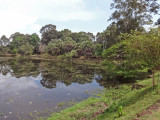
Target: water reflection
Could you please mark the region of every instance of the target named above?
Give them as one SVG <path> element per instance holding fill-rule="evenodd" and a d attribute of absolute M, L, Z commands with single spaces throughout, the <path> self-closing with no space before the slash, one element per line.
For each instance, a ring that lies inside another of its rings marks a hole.
<path fill-rule="evenodd" d="M 7 120 L 15 120 L 19 119 L 18 116 L 22 119 L 34 119 L 34 116 L 29 116 L 30 112 L 39 111 L 43 111 L 44 109 L 48 109 L 48 113 L 57 111 L 56 105 L 60 102 L 66 102 L 72 100 L 86 99 L 91 95 L 85 92 L 92 91 L 95 89 L 103 89 L 101 88 L 111 85 L 108 83 L 113 83 L 107 81 L 103 74 L 103 70 L 97 69 L 94 66 L 77 64 L 73 63 L 71 64 L 59 63 L 61 62 L 47 61 L 33 60 L 29 59 L 15 58 L 9 59 L 11 58 L 0 58 L 0 97 L 1 95 L 0 102 L 0 114 L 2 113 L 6 116 L 8 116 Z M 4 116 L 0 116 L 0 119 L 4 119 Z M 15 114 L 9 114 L 10 112 Z"/>
<path fill-rule="evenodd" d="M 12 77 L 11 79 L 10 74 L 11 73 L 6 74 L 6 76 L 4 76 L 0 75 L 0 94 L 5 93 L 5 94 L 10 93 L 15 93 L 21 90 L 26 90 L 32 88 L 38 88 L 38 85 L 33 81 L 32 77 L 26 78 L 28 77 L 25 77 L 18 78 Z"/>
<path fill-rule="evenodd" d="M 35 60 L 17 59 L 11 59 L 9 60 L 0 60 L 0 73 L 4 75 L 10 74 L 13 77 L 17 78 L 28 77 L 32 76 L 33 77 L 41 76 L 41 80 L 40 81 L 41 85 L 45 87 L 50 89 L 52 88 L 56 88 L 56 83 L 59 82 L 63 83 L 67 86 L 72 84 L 73 83 L 83 84 L 92 82 L 93 78 L 99 80 L 103 77 L 101 75 L 100 79 L 99 76 L 94 76 L 96 70 L 93 67 L 85 65 L 86 66 L 81 65 L 71 64 L 60 63 L 50 62 L 49 61 L 47 62 Z"/>

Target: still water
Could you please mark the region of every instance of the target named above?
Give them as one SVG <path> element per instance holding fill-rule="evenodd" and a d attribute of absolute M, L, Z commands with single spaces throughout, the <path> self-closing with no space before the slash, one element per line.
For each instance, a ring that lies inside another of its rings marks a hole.
<path fill-rule="evenodd" d="M 25 59 L 5 58 L 0 58 L 0 120 L 7 120 L 30 119 L 35 119 L 37 115 L 38 117 L 42 116 L 46 116 L 50 113 L 56 112 L 70 105 L 76 101 L 80 101 L 86 99 L 92 95 L 95 89 L 103 89 L 105 82 L 103 79 L 102 70 L 97 70 L 94 66 L 75 64 L 76 63 L 69 64 L 50 61 L 30 60 Z"/>

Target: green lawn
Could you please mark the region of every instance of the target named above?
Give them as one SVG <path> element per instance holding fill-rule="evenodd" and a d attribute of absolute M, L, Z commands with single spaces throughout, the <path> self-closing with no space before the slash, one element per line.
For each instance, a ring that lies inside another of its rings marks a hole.
<path fill-rule="evenodd" d="M 59 113 L 53 113 L 51 117 L 47 119 L 50 120 L 116 120 L 131 120 L 137 118 L 137 113 L 141 112 L 160 98 L 160 91 L 159 86 L 157 86 L 153 88 L 152 85 L 152 79 L 146 79 L 142 81 L 137 81 L 137 83 L 145 86 L 144 88 L 131 90 L 132 86 L 131 84 L 129 85 L 122 85 L 117 89 L 111 88 L 103 91 L 99 94 L 99 98 L 90 98 L 81 102 L 76 104 L 72 107 L 62 111 Z M 160 119 L 159 114 L 155 111 L 152 112 L 154 113 L 156 118 L 154 119 Z M 146 116 L 141 116 L 142 119 L 145 119 Z M 147 115 L 151 118 L 154 117 L 151 115 Z M 157 75 L 156 78 L 157 80 Z"/>

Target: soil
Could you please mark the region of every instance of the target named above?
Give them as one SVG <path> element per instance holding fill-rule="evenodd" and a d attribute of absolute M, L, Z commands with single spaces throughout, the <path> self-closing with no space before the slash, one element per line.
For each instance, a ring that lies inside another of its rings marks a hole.
<path fill-rule="evenodd" d="M 153 114 L 151 113 L 154 111 L 158 111 L 156 110 L 160 109 L 160 100 L 157 100 L 154 104 L 148 107 L 140 113 L 135 114 L 137 115 L 137 118 L 133 120 L 140 120 L 140 117 L 147 115 Z"/>

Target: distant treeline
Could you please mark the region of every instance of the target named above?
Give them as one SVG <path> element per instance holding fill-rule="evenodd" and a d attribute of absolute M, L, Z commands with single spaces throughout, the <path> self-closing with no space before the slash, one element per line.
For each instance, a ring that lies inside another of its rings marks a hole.
<path fill-rule="evenodd" d="M 73 32 L 67 29 L 61 30 L 63 31 L 58 31 L 56 30 L 56 26 L 51 24 L 49 24 L 44 26 L 40 29 L 41 37 L 41 38 L 35 33 L 34 33 L 30 35 L 28 34 L 24 34 L 17 32 L 13 34 L 8 38 L 4 35 L 0 38 L 0 53 L 3 54 L 18 54 L 25 55 L 40 54 L 44 54 L 48 53 L 48 54 L 53 56 L 66 55 L 70 55 L 73 57 L 78 57 L 82 56 L 87 57 L 100 57 L 103 50 L 104 39 L 103 41 L 99 33 L 95 37 L 92 33 L 80 32 Z M 98 38 L 97 39 L 97 40 L 94 39 Z"/>

